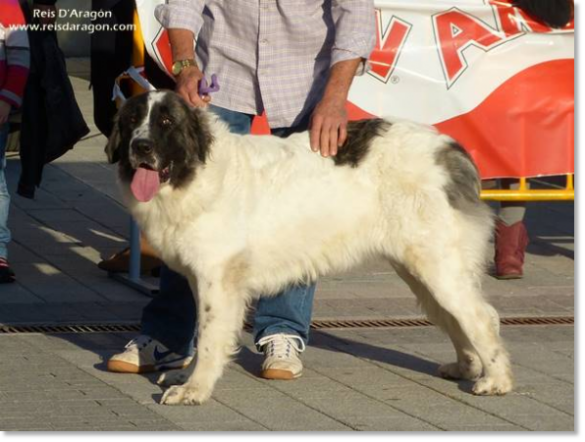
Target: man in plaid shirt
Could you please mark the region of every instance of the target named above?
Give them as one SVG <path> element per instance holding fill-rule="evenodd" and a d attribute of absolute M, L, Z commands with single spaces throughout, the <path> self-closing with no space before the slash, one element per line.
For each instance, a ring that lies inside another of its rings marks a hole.
<path fill-rule="evenodd" d="M 240 0 L 228 2 L 220 0 L 167 0 L 166 5 L 157 6 L 156 15 L 161 24 L 168 29 L 174 61 L 173 72 L 176 78 L 176 91 L 195 107 L 208 106 L 229 124 L 233 132 L 249 133 L 253 116 L 265 112 L 273 134 L 285 137 L 293 133 L 310 129 L 311 148 L 325 157 L 334 156 L 345 141 L 347 118 L 345 106 L 350 86 L 356 73 L 363 73 L 367 59 L 375 45 L 375 18 L 373 0 Z M 141 372 L 183 367 L 192 359 L 195 324 L 193 298 L 186 280 L 164 267 L 161 276 L 161 294 L 146 307 L 143 313 L 141 335 L 131 341 L 124 352 L 113 356 L 108 363 L 110 371 L 127 372 Z M 254 338 L 257 346 L 265 355 L 262 376 L 271 379 L 294 379 L 302 374 L 302 365 L 299 356 L 308 341 L 315 284 L 291 287 L 276 297 L 260 299 L 255 314 Z M 217 74 L 222 89 L 212 97 L 198 95 L 198 84 L 204 75 Z"/>

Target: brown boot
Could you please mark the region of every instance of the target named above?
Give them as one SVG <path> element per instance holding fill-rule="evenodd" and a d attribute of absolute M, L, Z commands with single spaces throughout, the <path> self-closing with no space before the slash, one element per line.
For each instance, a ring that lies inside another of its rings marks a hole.
<path fill-rule="evenodd" d="M 516 223 L 509 227 L 499 219 L 496 224 L 495 249 L 495 258 L 496 278 L 501 279 L 519 279 L 523 277 L 523 269 L 525 250 L 529 242 L 529 240 L 526 228 L 522 221 Z"/>
<path fill-rule="evenodd" d="M 101 269 L 113 273 L 128 273 L 130 260 L 130 249 L 127 248 L 100 262 L 97 266 Z M 141 236 L 140 246 L 141 248 L 141 274 L 151 274 L 162 265 L 162 261 L 158 257 L 155 252 L 145 239 Z"/>

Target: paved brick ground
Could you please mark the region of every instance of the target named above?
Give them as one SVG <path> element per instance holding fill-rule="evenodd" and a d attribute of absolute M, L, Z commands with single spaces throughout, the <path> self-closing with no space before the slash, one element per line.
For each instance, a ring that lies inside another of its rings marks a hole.
<path fill-rule="evenodd" d="M 245 337 L 246 345 L 220 382 L 210 402 L 200 407 L 171 407 L 158 405 L 162 390 L 154 382 L 155 376 L 123 375 L 103 371 L 103 359 L 121 346 L 129 336 L 112 334 L 43 336 L 39 335 L 0 335 L 0 354 L 4 355 L 0 369 L 0 430 L 188 430 L 211 431 L 244 430 L 304 430 L 323 431 L 346 430 L 427 431 L 524 431 L 529 430 L 572 431 L 574 427 L 573 368 L 573 328 L 568 326 L 542 326 L 538 327 L 504 327 L 503 332 L 513 356 L 517 383 L 516 391 L 505 397 L 474 397 L 469 392 L 471 384 L 450 382 L 436 377 L 437 364 L 454 359 L 453 351 L 445 337 L 434 329 L 335 331 L 315 333 L 314 340 L 304 357 L 306 367 L 304 377 L 292 382 L 265 381 L 256 377 L 262 358 L 252 349 L 250 336 Z"/>
<path fill-rule="evenodd" d="M 533 327 L 505 327 L 503 333 L 509 342 L 518 380 L 518 391 L 504 398 L 475 398 L 468 393 L 469 385 L 444 381 L 435 376 L 437 363 L 454 359 L 447 339 L 431 328 L 400 330 L 358 330 L 317 333 L 304 358 L 307 368 L 302 380 L 276 384 L 256 378 L 261 357 L 253 352 L 249 335 L 238 360 L 222 380 L 211 402 L 203 407 L 163 407 L 157 404 L 162 392 L 150 377 L 114 375 L 104 372 L 102 359 L 125 345 L 130 335 L 0 335 L 0 430 L 74 430 L 78 429 L 125 430 L 496 430 L 572 430 L 574 401 L 573 327 Z M 43 184 L 34 201 L 14 196 L 10 222 L 14 236 L 9 255 L 19 277 L 18 284 L 0 287 L 0 323 L 137 322 L 148 298 L 108 278 L 95 264 L 102 258 L 120 249 L 126 242 L 128 218 L 118 199 L 113 167 L 106 164 L 103 152 L 105 141 L 92 124 L 91 98 L 87 86 L 84 63 L 72 63 L 74 87 L 92 133 L 65 156 L 46 168 Z M 574 315 L 574 215 L 572 203 L 531 204 L 526 221 L 532 238 L 523 280 L 503 282 L 486 276 L 485 290 L 503 316 Z M 420 316 L 411 293 L 384 262 L 371 262 L 349 273 L 325 278 L 319 285 L 315 307 L 315 318 L 383 318 Z M 13 188 L 20 172 L 17 157 L 8 158 L 8 180 Z"/>

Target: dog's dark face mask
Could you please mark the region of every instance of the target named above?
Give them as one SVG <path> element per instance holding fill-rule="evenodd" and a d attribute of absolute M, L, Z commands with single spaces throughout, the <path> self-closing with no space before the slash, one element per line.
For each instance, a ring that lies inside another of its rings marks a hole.
<path fill-rule="evenodd" d="M 206 116 L 203 111 L 191 108 L 175 93 L 168 91 L 147 93 L 130 99 L 122 106 L 117 116 L 112 134 L 106 147 L 109 163 L 120 162 L 120 174 L 122 180 L 128 182 L 136 199 L 141 202 L 150 201 L 158 192 L 161 185 L 167 183 L 174 187 L 181 187 L 194 178 L 195 170 L 206 162 L 212 140 Z"/>

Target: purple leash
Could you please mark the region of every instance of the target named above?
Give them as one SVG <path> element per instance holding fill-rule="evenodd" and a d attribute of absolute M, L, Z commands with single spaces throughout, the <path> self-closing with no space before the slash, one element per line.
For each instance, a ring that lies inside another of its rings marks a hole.
<path fill-rule="evenodd" d="M 200 96 L 208 95 L 215 92 L 219 91 L 220 89 L 216 74 L 212 74 L 211 79 L 211 85 L 209 85 L 207 80 L 205 76 L 200 80 L 198 92 Z"/>

